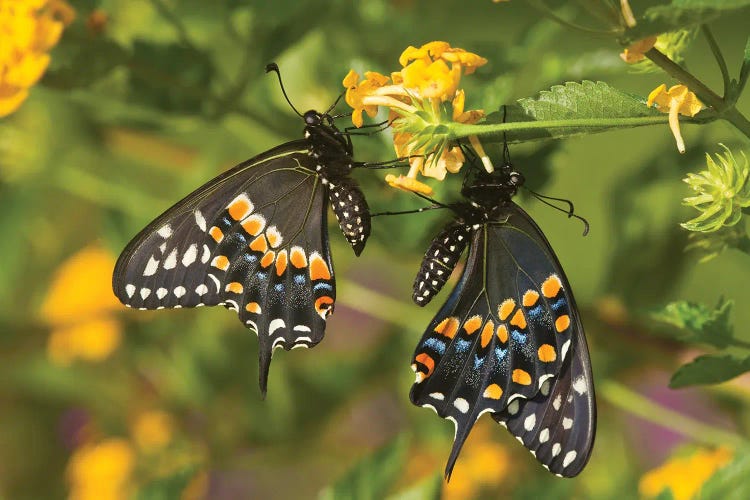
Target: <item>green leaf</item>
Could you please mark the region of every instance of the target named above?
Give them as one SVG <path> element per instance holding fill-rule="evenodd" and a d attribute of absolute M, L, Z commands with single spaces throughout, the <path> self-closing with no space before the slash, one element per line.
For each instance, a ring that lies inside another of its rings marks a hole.
<path fill-rule="evenodd" d="M 705 482 L 696 498 L 704 500 L 714 499 L 731 500 L 744 500 L 750 497 L 750 483 L 747 479 L 750 474 L 750 450 L 746 449 L 742 449 L 737 451 L 733 460 L 718 470 Z"/>
<path fill-rule="evenodd" d="M 680 339 L 685 341 L 705 343 L 720 348 L 725 348 L 730 345 L 734 339 L 732 326 L 730 322 L 730 316 L 734 301 L 720 298 L 718 304 L 713 310 L 704 305 L 685 301 L 674 302 L 665 306 L 663 310 L 652 314 L 652 317 L 658 321 L 672 325 L 680 329 L 683 334 Z"/>
<path fill-rule="evenodd" d="M 442 497 L 442 491 L 444 480 L 442 471 L 440 471 L 411 487 L 405 490 L 399 492 L 393 495 L 388 496 L 386 500 L 440 500 Z"/>
<path fill-rule="evenodd" d="M 405 461 L 408 441 L 403 434 L 393 441 L 363 459 L 333 485 L 326 488 L 319 494 L 319 500 L 355 499 L 362 500 L 383 498 L 392 485 L 396 481 Z"/>
<path fill-rule="evenodd" d="M 134 498 L 140 500 L 168 500 L 180 498 L 182 493 L 190 482 L 195 477 L 196 471 L 196 467 L 190 467 L 178 471 L 170 476 L 162 477 L 150 482 L 138 491 Z"/>
<path fill-rule="evenodd" d="M 518 99 L 517 104 L 489 115 L 481 125 L 461 125 L 452 127 L 455 136 L 479 135 L 485 140 L 504 141 L 504 131 L 511 143 L 546 138 L 561 138 L 604 131 L 608 129 L 641 126 L 667 122 L 667 115 L 647 106 L 645 99 L 616 89 L 602 82 L 583 81 L 566 83 L 541 92 L 537 97 Z"/>
<path fill-rule="evenodd" d="M 741 359 L 728 355 L 716 356 L 718 355 L 705 355 L 700 356 L 689 363 L 679 368 L 672 377 L 669 384 L 671 388 L 679 388 L 696 385 L 717 384 L 727 381 L 744 373 L 750 370 L 750 358 Z"/>
<path fill-rule="evenodd" d="M 671 5 L 659 5 L 648 8 L 637 20 L 637 25 L 630 29 L 620 38 L 620 42 L 625 45 L 644 38 L 650 36 L 703 24 L 710 22 L 718 17 L 724 12 L 741 8 L 750 5 L 750 0 L 674 0 Z"/>
<path fill-rule="evenodd" d="M 76 24 L 66 32 L 60 43 L 53 51 L 50 71 L 45 75 L 43 83 L 48 86 L 60 89 L 70 89 L 88 86 L 109 74 L 114 68 L 125 65 L 130 57 L 127 51 L 113 40 L 98 36 L 93 36 L 82 26 Z"/>

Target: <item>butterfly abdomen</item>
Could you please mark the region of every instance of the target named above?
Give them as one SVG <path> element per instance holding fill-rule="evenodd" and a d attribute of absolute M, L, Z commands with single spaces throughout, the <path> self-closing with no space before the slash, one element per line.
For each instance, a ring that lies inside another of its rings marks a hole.
<path fill-rule="evenodd" d="M 357 256 L 362 252 L 371 231 L 371 224 L 369 207 L 363 193 L 353 178 L 343 177 L 330 183 L 329 198 L 332 209 L 337 218 L 341 230 Z"/>
<path fill-rule="evenodd" d="M 455 220 L 444 228 L 433 240 L 425 255 L 413 285 L 413 301 L 420 306 L 428 304 L 431 300 L 442 288 L 450 276 L 456 264 L 470 239 L 471 227 L 460 220 Z"/>

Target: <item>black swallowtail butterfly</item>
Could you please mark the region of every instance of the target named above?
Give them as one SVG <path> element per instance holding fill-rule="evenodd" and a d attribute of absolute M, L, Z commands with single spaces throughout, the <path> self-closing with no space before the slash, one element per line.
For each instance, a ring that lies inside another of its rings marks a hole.
<path fill-rule="evenodd" d="M 329 201 L 345 236 L 357 256 L 362 252 L 370 232 L 370 212 L 363 193 L 349 175 L 352 168 L 364 164 L 354 162 L 350 137 L 336 128 L 330 109 L 324 113 L 309 111 L 304 114 L 304 139 L 285 143 L 238 165 L 206 183 L 157 217 L 130 242 L 119 257 L 113 275 L 114 294 L 127 306 L 140 309 L 157 309 L 222 305 L 238 313 L 240 321 L 259 336 L 259 386 L 265 395 L 271 358 L 275 348 L 313 347 L 323 339 L 327 316 L 334 311 L 335 281 L 327 230 L 327 208 Z M 279 71 L 274 64 L 266 70 Z"/>
<path fill-rule="evenodd" d="M 461 190 L 466 201 L 450 206 L 458 216 L 433 241 L 426 254 L 414 284 L 414 302 L 425 305 L 443 286 L 467 245 L 469 249 L 467 261 L 459 282 L 428 327 L 416 349 L 412 365 L 417 377 L 409 396 L 415 405 L 433 408 L 441 417 L 454 421 L 456 428 L 454 443 L 445 471 L 449 478 L 463 444 L 476 420 L 487 411 L 513 434 L 550 472 L 567 477 L 578 475 L 587 463 L 594 441 L 596 416 L 594 390 L 588 350 L 583 329 L 568 281 L 558 260 L 544 235 L 527 213 L 511 200 L 524 181 L 523 176 L 507 164 L 492 174 L 479 174 Z"/>

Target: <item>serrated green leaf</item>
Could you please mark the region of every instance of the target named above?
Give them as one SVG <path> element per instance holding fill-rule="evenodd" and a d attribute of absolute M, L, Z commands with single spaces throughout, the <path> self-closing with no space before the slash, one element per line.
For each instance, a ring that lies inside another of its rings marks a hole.
<path fill-rule="evenodd" d="M 744 373 L 750 370 L 750 358 L 741 359 L 728 355 L 717 356 L 715 355 L 704 355 L 681 367 L 673 374 L 669 384 L 671 388 L 678 388 L 696 385 L 717 384 L 727 381 Z"/>
<path fill-rule="evenodd" d="M 747 479 L 750 474 L 750 451 L 746 449 L 742 449 L 737 451 L 733 460 L 717 471 L 705 482 L 696 498 L 702 500 L 711 500 L 715 499 L 730 500 L 744 500 L 750 497 L 750 483 Z"/>
<path fill-rule="evenodd" d="M 442 497 L 442 491 L 444 480 L 442 470 L 424 480 L 409 488 L 390 496 L 385 500 L 440 500 Z"/>
<path fill-rule="evenodd" d="M 615 128 L 622 128 L 666 123 L 667 119 L 665 114 L 647 106 L 645 99 L 616 89 L 603 82 L 582 81 L 584 82 L 568 82 L 539 93 L 537 97 L 519 99 L 516 104 L 489 115 L 481 125 L 468 125 L 453 127 L 454 132 L 460 131 L 462 136 L 475 134 L 481 136 L 483 140 L 503 141 L 506 135 L 509 142 L 520 142 L 544 138 L 560 138 L 603 131 Z M 491 130 L 491 126 L 504 123 L 508 126 L 505 134 Z"/>
<path fill-rule="evenodd" d="M 674 0 L 671 5 L 661 5 L 650 7 L 637 20 L 637 24 L 626 32 L 620 39 L 621 43 L 627 45 L 637 40 L 650 36 L 707 23 L 715 19 L 725 12 L 745 7 L 750 5 L 750 0 Z"/>
<path fill-rule="evenodd" d="M 675 326 L 681 330 L 683 334 L 680 339 L 684 341 L 700 342 L 720 348 L 724 348 L 732 344 L 733 337 L 733 329 L 730 322 L 730 316 L 734 301 L 721 298 L 715 308 L 711 309 L 704 305 L 685 301 L 674 302 L 667 305 L 662 310 L 652 314 L 653 319 Z"/>
<path fill-rule="evenodd" d="M 319 496 L 319 500 L 328 500 L 351 499 L 366 500 L 383 498 L 396 480 L 405 460 L 408 442 L 404 435 L 401 435 L 394 440 L 363 459 L 333 485 L 323 490 Z"/>

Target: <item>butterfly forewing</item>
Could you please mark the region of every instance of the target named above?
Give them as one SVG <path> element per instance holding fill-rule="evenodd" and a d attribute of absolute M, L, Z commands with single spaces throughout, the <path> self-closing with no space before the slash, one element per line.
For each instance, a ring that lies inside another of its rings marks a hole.
<path fill-rule="evenodd" d="M 333 309 L 335 286 L 326 229 L 327 192 L 319 176 L 308 165 L 310 161 L 304 141 L 298 141 L 281 146 L 238 166 L 208 183 L 165 212 L 138 235 L 123 252 L 116 266 L 113 281 L 114 292 L 122 302 L 134 308 L 150 309 L 186 307 L 221 304 L 237 312 L 242 323 L 259 334 L 261 388 L 265 392 L 267 372 L 273 348 L 312 347 L 323 338 L 326 317 Z"/>
<path fill-rule="evenodd" d="M 559 263 L 536 225 L 517 205 L 509 203 L 497 222 L 480 225 L 472 234 L 469 255 L 461 280 L 428 328 L 417 348 L 412 366 L 418 374 L 410 396 L 415 404 L 433 407 L 440 416 L 454 421 L 457 434 L 445 473 L 450 474 L 461 447 L 477 418 L 484 412 L 504 413 L 512 417 L 521 413 L 526 401 L 549 394 L 571 354 L 571 341 L 580 329 L 572 296 Z M 530 418 L 522 424 L 532 426 Z M 588 352 L 583 360 L 588 364 Z"/>

